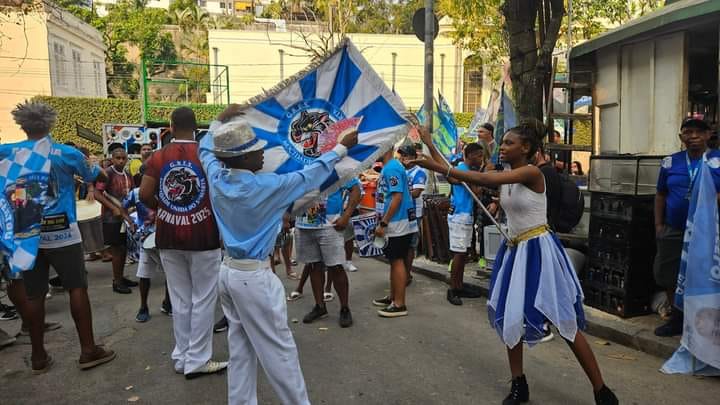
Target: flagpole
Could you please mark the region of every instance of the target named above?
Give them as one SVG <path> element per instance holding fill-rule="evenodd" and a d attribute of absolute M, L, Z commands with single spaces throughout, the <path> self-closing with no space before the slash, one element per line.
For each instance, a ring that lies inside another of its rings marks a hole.
<path fill-rule="evenodd" d="M 426 114 L 426 125 L 431 134 L 433 130 L 433 77 L 434 29 L 434 19 L 433 6 L 434 0 L 425 0 L 425 34 L 424 38 L 425 52 L 424 79 L 424 107 Z"/>

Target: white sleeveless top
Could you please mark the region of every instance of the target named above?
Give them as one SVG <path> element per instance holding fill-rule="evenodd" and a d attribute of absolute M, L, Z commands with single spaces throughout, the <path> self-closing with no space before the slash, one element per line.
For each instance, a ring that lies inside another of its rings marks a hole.
<path fill-rule="evenodd" d="M 500 192 L 500 204 L 506 214 L 510 237 L 515 237 L 530 229 L 547 224 L 547 205 L 545 192 L 539 193 L 533 191 L 524 185 L 519 183 L 502 185 Z"/>

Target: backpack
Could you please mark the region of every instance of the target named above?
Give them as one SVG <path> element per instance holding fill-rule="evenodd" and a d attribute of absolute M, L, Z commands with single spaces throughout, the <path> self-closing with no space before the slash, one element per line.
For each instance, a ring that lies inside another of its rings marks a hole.
<path fill-rule="evenodd" d="M 557 211 L 557 215 L 553 222 L 552 226 L 556 232 L 563 233 L 568 233 L 580 222 L 585 208 L 585 202 L 582 194 L 579 188 L 574 181 L 570 179 L 567 175 L 560 175 L 560 205 Z"/>

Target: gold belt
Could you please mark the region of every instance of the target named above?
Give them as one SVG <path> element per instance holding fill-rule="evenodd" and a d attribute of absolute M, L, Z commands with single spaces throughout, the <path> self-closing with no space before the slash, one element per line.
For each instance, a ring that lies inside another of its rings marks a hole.
<path fill-rule="evenodd" d="M 550 230 L 549 226 L 547 224 L 535 227 L 523 232 L 515 237 L 510 239 L 506 245 L 513 246 L 517 246 L 520 242 L 529 240 L 536 237 L 541 235 Z"/>

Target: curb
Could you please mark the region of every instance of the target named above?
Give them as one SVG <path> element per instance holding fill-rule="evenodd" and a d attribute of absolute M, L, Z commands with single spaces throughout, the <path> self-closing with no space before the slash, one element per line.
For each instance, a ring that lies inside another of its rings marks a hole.
<path fill-rule="evenodd" d="M 586 317 L 586 332 L 594 337 L 602 339 L 618 344 L 658 357 L 666 359 L 670 357 L 680 345 L 680 337 L 666 338 L 657 337 L 650 328 L 635 324 L 621 318 L 603 312 L 583 304 Z M 429 262 L 421 258 L 413 264 L 413 272 L 449 284 L 449 275 L 446 265 Z M 465 283 L 479 289 L 484 298 L 489 296 L 489 281 L 467 276 L 468 270 L 466 269 Z M 384 257 L 376 257 L 377 260 L 388 263 Z"/>

